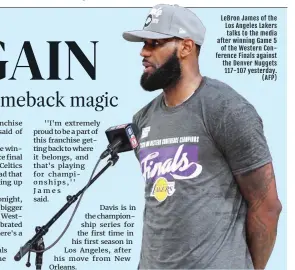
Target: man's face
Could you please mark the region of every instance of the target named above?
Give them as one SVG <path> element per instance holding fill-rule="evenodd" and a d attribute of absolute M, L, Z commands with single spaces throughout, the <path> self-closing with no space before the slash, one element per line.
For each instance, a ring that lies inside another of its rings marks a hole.
<path fill-rule="evenodd" d="M 144 71 L 141 77 L 140 83 L 143 89 L 149 91 L 153 91 L 159 89 L 163 89 L 174 86 L 180 78 L 181 74 L 181 69 L 179 60 L 177 54 L 176 39 L 167 39 L 161 40 L 144 40 L 144 46 L 141 52 L 141 55 L 143 58 Z"/>

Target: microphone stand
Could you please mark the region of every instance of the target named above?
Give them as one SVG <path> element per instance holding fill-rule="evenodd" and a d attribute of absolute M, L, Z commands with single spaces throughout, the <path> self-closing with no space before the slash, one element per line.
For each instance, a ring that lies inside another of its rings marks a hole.
<path fill-rule="evenodd" d="M 36 266 L 36 270 L 40 270 L 42 269 L 43 257 L 43 251 L 45 247 L 43 239 L 43 237 L 41 237 L 36 243 L 32 245 L 32 249 L 37 251 L 36 256 L 35 264 Z M 29 254 L 28 259 L 26 265 L 28 267 L 32 266 L 31 265 L 30 260 L 30 252 L 32 251 L 29 251 Z M 37 226 L 35 229 L 36 233 L 40 230 L 41 227 Z"/>
<path fill-rule="evenodd" d="M 37 270 L 41 269 L 43 252 L 44 248 L 44 243 L 42 238 L 49 230 L 49 229 L 62 214 L 70 207 L 87 188 L 94 183 L 95 180 L 105 171 L 111 166 L 115 165 L 119 158 L 119 157 L 115 151 L 113 151 L 105 167 L 99 172 L 97 174 L 93 179 L 78 192 L 74 196 L 68 195 L 67 198 L 67 202 L 53 217 L 47 224 L 41 227 L 36 227 L 35 229 L 36 233 L 25 245 L 21 247 L 17 254 L 13 257 L 15 261 L 20 261 L 22 257 L 26 255 L 29 251 L 29 256 L 28 261 L 26 265 L 28 268 L 31 265 L 29 261 L 30 257 L 30 253 L 33 248 L 36 252 L 36 268 Z M 39 253 L 39 258 L 38 256 Z"/>

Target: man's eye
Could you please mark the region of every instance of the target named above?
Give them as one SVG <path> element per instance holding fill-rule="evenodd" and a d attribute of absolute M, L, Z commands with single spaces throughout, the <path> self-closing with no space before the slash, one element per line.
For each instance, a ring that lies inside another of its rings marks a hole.
<path fill-rule="evenodd" d="M 154 47 L 160 44 L 159 43 L 157 40 L 153 40 L 151 44 L 152 47 Z"/>
<path fill-rule="evenodd" d="M 160 44 L 157 40 L 153 40 L 150 42 L 146 42 L 145 40 L 144 45 L 147 46 L 155 47 L 158 46 Z"/>

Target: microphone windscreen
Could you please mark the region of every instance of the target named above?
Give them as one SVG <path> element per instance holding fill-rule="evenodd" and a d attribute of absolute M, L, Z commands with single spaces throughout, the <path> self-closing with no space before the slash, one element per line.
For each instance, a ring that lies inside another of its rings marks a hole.
<path fill-rule="evenodd" d="M 132 123 L 127 123 L 129 124 L 124 124 L 116 126 L 111 127 L 106 130 L 106 135 L 110 144 L 119 139 L 121 143 L 117 150 L 118 154 L 120 152 L 130 151 L 136 148 L 138 145 L 137 137 L 139 133 L 139 129 L 136 124 Z"/>

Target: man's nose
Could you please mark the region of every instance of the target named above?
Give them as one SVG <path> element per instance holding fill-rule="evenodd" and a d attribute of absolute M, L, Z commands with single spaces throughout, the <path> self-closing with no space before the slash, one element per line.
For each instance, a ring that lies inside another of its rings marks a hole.
<path fill-rule="evenodd" d="M 151 55 L 151 50 L 150 50 L 145 46 L 143 46 L 142 50 L 141 48 L 140 56 L 143 57 L 150 57 Z"/>

